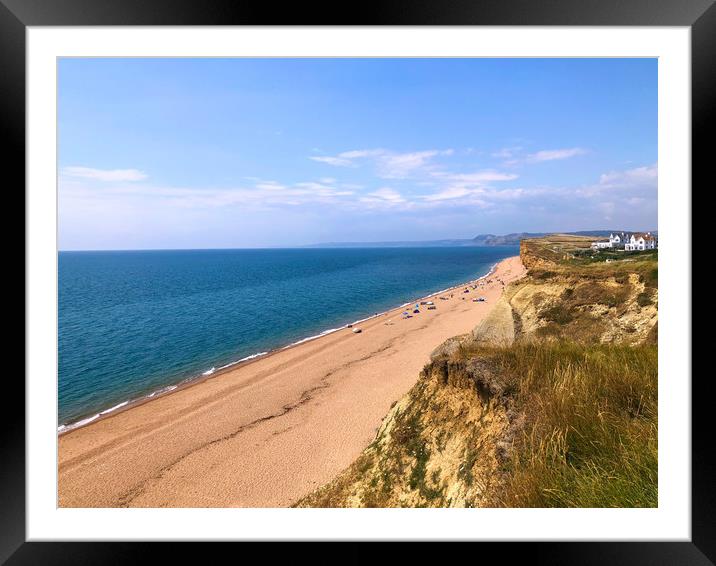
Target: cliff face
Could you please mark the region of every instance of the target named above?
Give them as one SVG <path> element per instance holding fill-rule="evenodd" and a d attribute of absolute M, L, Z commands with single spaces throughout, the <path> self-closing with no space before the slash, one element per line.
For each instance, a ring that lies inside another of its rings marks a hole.
<path fill-rule="evenodd" d="M 528 276 L 508 288 L 503 298 L 510 304 L 514 317 L 520 320 L 521 337 L 530 339 L 543 338 L 568 339 L 584 343 L 595 342 L 633 345 L 646 342 L 654 342 L 658 317 L 658 263 L 656 253 L 628 254 L 621 252 L 595 253 L 588 249 L 588 239 L 569 237 L 550 237 L 545 239 L 525 240 L 521 246 L 521 260 L 529 268 Z"/>
<path fill-rule="evenodd" d="M 432 362 L 424 369 L 416 386 L 387 415 L 374 441 L 352 465 L 331 483 L 301 501 L 299 506 L 320 507 L 470 507 L 482 505 L 494 482 L 499 482 L 501 461 L 498 451 L 494 449 L 510 428 L 506 410 L 489 388 L 483 369 L 476 365 L 453 362 L 444 357 Z"/>
<path fill-rule="evenodd" d="M 486 320 L 470 334 L 453 338 L 436 349 L 412 390 L 389 411 L 374 441 L 352 465 L 332 481 L 298 502 L 299 506 L 337 507 L 562 506 L 656 505 L 656 346 L 657 300 L 655 256 L 605 263 L 583 254 L 582 242 L 557 243 L 552 239 L 522 241 L 521 259 L 530 270 L 525 278 L 509 286 Z M 623 478 L 625 487 L 618 493 L 609 493 L 598 470 L 602 465 L 615 486 Z M 620 452 L 633 441 L 634 455 Z M 593 469 L 597 475 L 583 476 Z"/>

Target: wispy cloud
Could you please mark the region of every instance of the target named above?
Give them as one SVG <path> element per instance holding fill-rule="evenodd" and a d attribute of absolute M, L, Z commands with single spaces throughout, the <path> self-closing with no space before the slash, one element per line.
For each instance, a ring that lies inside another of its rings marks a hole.
<path fill-rule="evenodd" d="M 531 163 L 537 163 L 541 162 L 566 159 L 588 153 L 585 149 L 577 147 L 574 148 L 543 150 L 527 155 L 525 161 Z"/>
<path fill-rule="evenodd" d="M 570 210 L 579 218 L 594 212 L 594 219 L 606 222 L 630 222 L 629 218 L 644 217 L 654 214 L 657 206 L 656 191 L 659 167 L 655 164 L 621 171 L 612 171 L 602 174 L 595 183 L 578 187 L 570 186 L 532 186 L 510 187 L 499 186 L 487 181 L 504 180 L 506 176 L 496 171 L 493 176 L 484 172 L 463 176 L 447 174 L 439 177 L 450 181 L 432 193 L 419 195 L 415 206 L 419 208 L 447 208 L 467 210 L 475 208 L 506 212 L 511 210 L 526 214 L 530 211 L 543 215 L 555 210 L 563 214 Z M 460 178 L 478 183 L 460 183 Z"/>
<path fill-rule="evenodd" d="M 502 160 L 503 166 L 515 166 L 527 164 L 534 164 L 551 161 L 568 159 L 574 157 L 587 154 L 588 150 L 581 147 L 577 147 L 554 149 L 548 149 L 536 151 L 529 153 L 521 146 L 513 146 L 511 147 L 505 147 L 491 153 L 491 157 Z"/>
<path fill-rule="evenodd" d="M 76 166 L 70 166 L 62 168 L 62 173 L 68 176 L 89 179 L 106 182 L 125 182 L 140 181 L 146 179 L 147 175 L 141 171 L 136 169 L 114 169 L 110 170 Z"/>
<path fill-rule="evenodd" d="M 625 203 L 627 198 L 644 198 L 655 199 L 658 180 L 658 164 L 623 170 L 611 171 L 600 175 L 598 182 L 593 184 L 578 188 L 575 192 L 576 196 L 593 198 L 598 197 L 604 199 L 614 198 L 614 194 L 618 194 L 621 201 Z"/>
<path fill-rule="evenodd" d="M 312 156 L 308 158 L 314 161 L 328 164 L 328 165 L 344 167 L 350 167 L 355 166 L 352 160 L 346 158 L 326 156 Z"/>
<path fill-rule="evenodd" d="M 440 172 L 432 174 L 434 177 L 451 181 L 455 183 L 468 184 L 484 184 L 489 182 L 502 181 L 507 181 L 517 179 L 519 175 L 512 173 L 506 173 L 490 169 L 469 173 L 452 173 Z"/>
<path fill-rule="evenodd" d="M 408 201 L 397 191 L 389 187 L 385 187 L 369 193 L 365 196 L 358 198 L 359 202 L 370 205 L 375 205 L 387 207 L 391 207 L 404 204 Z"/>
<path fill-rule="evenodd" d="M 503 159 L 509 159 L 514 158 L 516 154 L 522 150 L 522 146 L 516 146 L 512 147 L 506 147 L 491 153 L 492 157 Z"/>
<path fill-rule="evenodd" d="M 389 154 L 385 154 L 380 157 L 379 164 L 379 174 L 385 178 L 404 178 L 409 176 L 413 173 L 418 170 L 424 169 L 434 157 L 441 155 L 445 156 L 452 155 L 453 150 L 449 149 L 447 150 L 431 150 L 408 153 Z"/>
<path fill-rule="evenodd" d="M 310 156 L 309 159 L 318 162 L 339 167 L 356 167 L 359 165 L 356 161 L 364 158 L 380 156 L 385 154 L 387 150 L 379 149 L 374 149 L 370 150 L 354 150 L 342 152 L 335 156 Z"/>
<path fill-rule="evenodd" d="M 354 150 L 338 158 L 350 160 L 375 159 L 375 179 L 358 184 L 326 177 L 303 181 L 286 181 L 243 176 L 241 185 L 232 187 L 186 187 L 164 186 L 144 181 L 148 175 L 133 169 L 109 171 L 89 168 L 65 168 L 60 179 L 61 196 L 65 202 L 101 203 L 108 210 L 120 205 L 138 210 L 161 210 L 169 216 L 171 209 L 194 210 L 198 215 L 219 208 L 274 214 L 277 210 L 294 211 L 298 214 L 332 214 L 336 212 L 376 214 L 411 214 L 431 209 L 437 219 L 443 214 L 466 214 L 479 209 L 487 214 L 536 214 L 547 218 L 551 214 L 565 214 L 567 210 L 580 217 L 592 214 L 604 221 L 628 219 L 636 207 L 644 217 L 655 213 L 658 164 L 606 172 L 589 184 L 578 186 L 531 186 L 522 182 L 517 188 L 511 183 L 521 175 L 494 169 L 453 171 L 430 161 L 447 150 L 430 150 L 407 153 L 390 152 L 385 150 Z M 391 173 L 399 176 L 389 186 L 384 185 L 383 177 Z"/>
<path fill-rule="evenodd" d="M 353 150 L 344 152 L 339 155 L 340 157 L 350 159 L 357 159 L 370 157 L 374 157 L 384 155 L 389 152 L 387 150 L 381 149 L 364 149 L 362 150 Z"/>
<path fill-rule="evenodd" d="M 354 194 L 354 189 L 345 185 L 333 185 L 312 181 L 289 184 L 284 184 L 271 180 L 263 180 L 253 177 L 254 182 L 247 186 L 223 188 L 210 187 L 198 188 L 163 186 L 144 183 L 127 183 L 127 179 L 97 185 L 98 178 L 61 178 L 61 193 L 64 198 L 92 200 L 106 199 L 110 200 L 119 198 L 136 202 L 161 202 L 165 205 L 184 208 L 212 208 L 239 205 L 247 207 L 262 208 L 289 206 L 298 206 L 306 204 L 330 204 Z"/>
<path fill-rule="evenodd" d="M 488 198 L 495 193 L 490 186 L 494 183 L 500 183 L 513 180 L 519 177 L 516 173 L 489 169 L 473 171 L 454 171 L 438 158 L 453 156 L 456 150 L 450 149 L 434 149 L 406 152 L 398 152 L 386 149 L 366 149 L 346 151 L 330 157 L 310 158 L 332 165 L 355 167 L 361 165 L 361 161 L 373 164 L 375 177 L 409 183 L 407 193 L 402 193 L 394 188 L 384 187 L 372 192 L 357 196 L 357 204 L 362 204 L 372 208 L 379 207 L 399 207 L 406 210 L 419 208 L 434 207 L 456 203 L 481 206 L 489 206 Z M 415 187 L 429 187 L 433 190 L 427 194 L 416 194 Z M 507 193 L 503 193 L 498 199 L 506 198 Z M 519 194 L 513 193 L 511 198 L 518 198 Z"/>
<path fill-rule="evenodd" d="M 491 183 L 508 181 L 517 179 L 519 175 L 512 173 L 506 173 L 490 169 L 467 173 L 456 173 L 441 171 L 432 173 L 432 177 L 443 185 L 435 192 L 420 196 L 421 200 L 427 203 L 439 203 L 447 201 L 467 200 L 472 203 L 486 204 L 482 197 L 496 189 L 491 188 Z M 477 201 L 474 197 L 481 197 Z"/>
<path fill-rule="evenodd" d="M 599 181 L 599 185 L 606 187 L 622 187 L 645 186 L 656 188 L 658 177 L 658 164 L 635 168 L 624 171 L 614 171 L 601 175 Z"/>
<path fill-rule="evenodd" d="M 434 193 L 422 196 L 422 199 L 428 202 L 434 202 L 448 200 L 457 199 L 476 194 L 477 194 L 481 191 L 474 189 L 469 189 L 465 187 L 457 186 L 451 186 Z"/>
<path fill-rule="evenodd" d="M 375 166 L 379 177 L 391 179 L 399 179 L 406 178 L 418 171 L 423 170 L 430 166 L 431 160 L 438 156 L 448 156 L 454 153 L 453 149 L 436 150 L 432 149 L 412 152 L 397 152 L 379 148 L 377 149 L 365 149 L 345 151 L 333 156 L 310 156 L 310 160 L 340 167 L 358 167 L 361 160 L 371 160 Z"/>
<path fill-rule="evenodd" d="M 474 188 L 462 186 L 449 186 L 435 193 L 420 196 L 424 202 L 435 206 L 443 204 L 478 205 L 482 208 L 490 207 L 509 202 L 526 202 L 538 199 L 554 197 L 559 194 L 559 190 L 542 187 L 516 188 L 501 188 L 489 186 Z"/>

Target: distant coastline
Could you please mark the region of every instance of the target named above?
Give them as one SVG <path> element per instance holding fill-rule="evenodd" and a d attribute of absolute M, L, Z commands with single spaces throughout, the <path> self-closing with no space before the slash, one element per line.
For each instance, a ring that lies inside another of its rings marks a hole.
<path fill-rule="evenodd" d="M 305 245 L 301 248 L 391 248 L 414 247 L 464 247 L 485 246 L 490 247 L 508 245 L 519 245 L 520 240 L 527 238 L 537 238 L 546 236 L 557 232 L 515 232 L 503 235 L 487 234 L 482 234 L 470 239 L 448 239 L 421 241 L 396 241 L 362 242 L 328 242 Z M 611 234 L 625 232 L 625 230 L 586 230 L 588 231 L 558 232 L 562 234 L 578 236 L 607 237 Z M 650 233 L 657 234 L 655 229 Z"/>
<path fill-rule="evenodd" d="M 408 248 L 431 247 L 492 247 L 506 245 L 519 245 L 520 240 L 527 238 L 537 238 L 555 234 L 604 238 L 612 234 L 646 231 L 658 236 L 658 230 L 631 230 L 615 229 L 613 230 L 588 230 L 568 232 L 515 232 L 501 235 L 489 234 L 481 234 L 473 238 L 448 238 L 436 240 L 406 240 L 365 242 L 357 241 L 311 243 L 291 246 L 222 247 L 210 248 L 166 248 L 118 249 L 59 249 L 59 253 L 125 252 L 190 251 L 262 250 L 295 249 L 374 248 Z"/>

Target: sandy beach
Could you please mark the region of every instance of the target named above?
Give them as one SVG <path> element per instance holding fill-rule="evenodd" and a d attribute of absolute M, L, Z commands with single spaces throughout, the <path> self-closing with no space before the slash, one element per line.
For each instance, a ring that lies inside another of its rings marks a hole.
<path fill-rule="evenodd" d="M 286 507 L 343 470 L 370 443 L 385 414 L 415 383 L 431 352 L 446 339 L 472 330 L 488 313 L 506 285 L 525 274 L 518 256 L 501 261 L 482 287 L 463 294 L 468 283 L 431 297 L 437 308 L 432 311 L 421 305 L 420 313 L 403 320 L 401 307 L 356 325 L 363 331 L 357 334 L 349 327 L 248 362 L 156 398 L 58 436 L 58 505 L 62 507 Z M 477 295 L 486 297 L 486 302 L 472 302 Z"/>

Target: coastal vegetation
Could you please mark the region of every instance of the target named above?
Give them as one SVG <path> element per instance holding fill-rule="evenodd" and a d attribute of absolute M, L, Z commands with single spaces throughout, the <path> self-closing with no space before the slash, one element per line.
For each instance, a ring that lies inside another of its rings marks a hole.
<path fill-rule="evenodd" d="M 529 271 L 526 277 L 508 287 L 489 317 L 470 334 L 453 338 L 436 349 L 413 389 L 390 410 L 372 443 L 353 464 L 332 481 L 296 503 L 302 507 L 654 507 L 658 505 L 657 478 L 658 357 L 657 353 L 658 251 L 608 257 L 587 251 L 589 239 L 575 236 L 552 236 L 521 241 L 521 257 Z"/>

